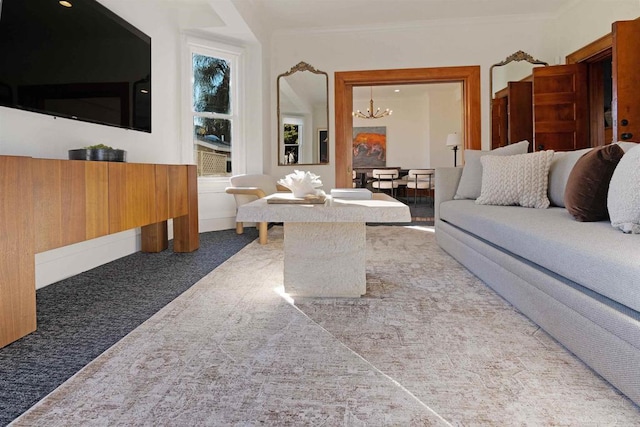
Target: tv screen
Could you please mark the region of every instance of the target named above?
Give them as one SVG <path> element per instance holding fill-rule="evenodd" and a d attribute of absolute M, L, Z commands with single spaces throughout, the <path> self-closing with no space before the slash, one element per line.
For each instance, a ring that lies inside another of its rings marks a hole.
<path fill-rule="evenodd" d="M 144 131 L 151 132 L 151 38 L 140 31 L 94 0 L 0 0 L 0 105 L 56 116 Z"/>

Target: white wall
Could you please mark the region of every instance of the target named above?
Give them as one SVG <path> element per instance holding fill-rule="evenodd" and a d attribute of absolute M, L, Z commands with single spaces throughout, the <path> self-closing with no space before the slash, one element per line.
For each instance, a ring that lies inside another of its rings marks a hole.
<path fill-rule="evenodd" d="M 445 144 L 447 134 L 461 131 L 462 117 L 461 85 L 449 84 L 427 84 L 418 86 L 398 86 L 401 90 L 401 94 L 388 96 L 374 96 L 374 108 L 389 109 L 393 110 L 393 114 L 380 119 L 369 119 L 353 118 L 353 127 L 372 126 L 385 126 L 387 138 L 387 166 L 399 166 L 405 169 L 430 168 L 452 164 L 450 149 Z M 364 110 L 368 107 L 370 97 L 354 98 L 354 108 Z"/>
<path fill-rule="evenodd" d="M 640 1 L 636 0 L 582 0 L 571 4 L 571 6 L 561 14 L 554 24 L 554 31 L 557 35 L 556 45 L 557 49 L 557 56 L 561 63 L 564 63 L 565 56 L 579 49 L 593 41 L 611 32 L 612 23 L 619 20 L 632 20 L 640 17 Z"/>
<path fill-rule="evenodd" d="M 161 163 L 180 163 L 180 103 L 170 101 L 179 99 L 179 68 L 176 60 L 179 49 L 179 31 L 173 15 L 165 8 L 149 8 L 140 3 L 130 3 L 120 0 L 103 0 L 103 4 L 152 38 L 152 133 L 147 133 L 88 123 L 0 107 L 0 154 L 65 159 L 69 149 L 100 143 L 127 150 L 128 162 Z M 138 229 L 36 255 L 36 286 L 40 287 L 85 270 L 139 250 Z"/>
<path fill-rule="evenodd" d="M 522 50 L 543 61 L 553 64 L 564 63 L 564 56 L 610 31 L 612 22 L 621 19 L 634 19 L 640 15 L 640 2 L 636 0 L 581 0 L 575 2 L 556 19 L 509 17 L 486 19 L 448 20 L 434 23 L 408 24 L 402 29 L 371 28 L 360 30 L 352 30 L 301 32 L 280 32 L 273 35 L 271 42 L 271 91 L 275 94 L 275 78 L 281 73 L 302 60 L 330 74 L 330 165 L 306 168 L 322 176 L 326 185 L 332 186 L 335 181 L 334 89 L 333 78 L 336 71 L 370 70 L 465 65 L 481 65 L 482 149 L 489 149 L 489 67 L 517 51 Z M 265 162 L 265 171 L 277 176 L 285 175 L 291 168 L 279 167 L 273 162 Z M 265 141 L 265 150 L 276 154 L 277 146 L 275 128 L 271 128 L 270 140 Z M 271 110 L 275 111 L 275 101 L 272 101 Z"/>
<path fill-rule="evenodd" d="M 165 103 L 166 99 L 177 99 L 179 93 L 178 75 L 179 71 L 174 55 L 178 48 L 178 31 L 171 15 L 160 8 L 146 9 L 137 3 L 133 3 L 124 8 L 121 0 L 105 0 L 101 2 L 152 38 L 152 58 L 153 68 L 152 91 L 152 134 L 141 132 L 82 122 L 40 114 L 0 107 L 0 153 L 38 157 L 67 159 L 67 150 L 100 143 L 127 150 L 128 161 L 166 163 L 179 162 L 179 148 L 176 143 L 179 138 L 179 103 Z"/>
<path fill-rule="evenodd" d="M 334 119 L 334 72 L 341 71 L 465 65 L 481 65 L 482 81 L 482 146 L 489 148 L 488 68 L 519 49 L 552 64 L 564 61 L 564 56 L 610 31 L 611 22 L 620 19 L 633 19 L 640 16 L 640 3 L 636 0 L 583 0 L 575 3 L 556 20 L 512 18 L 454 21 L 406 25 L 406 28 L 329 31 L 275 34 L 267 44 L 268 35 L 248 2 L 225 0 L 202 2 L 132 0 L 99 0 L 107 7 L 152 37 L 153 97 L 151 134 L 80 122 L 0 107 L 0 154 L 66 159 L 67 150 L 91 144 L 102 143 L 127 150 L 129 161 L 149 163 L 184 163 L 181 122 L 180 38 L 182 29 L 206 30 L 208 35 L 240 43 L 245 47 L 246 83 L 242 97 L 244 118 L 251 124 L 241 131 L 244 144 L 242 172 L 257 173 L 264 171 L 275 176 L 283 176 L 295 167 L 277 167 L 277 133 L 275 95 L 277 76 L 302 60 L 329 73 L 329 115 L 330 165 L 304 167 L 318 174 L 329 188 L 333 186 L 335 174 Z M 138 231 L 129 231 L 38 255 L 36 273 L 39 287 L 133 252 L 139 248 Z M 235 208 L 232 197 L 224 193 L 225 182 L 212 180 L 200 182 L 200 231 L 233 227 Z M 428 162 L 434 165 L 438 156 L 451 157 L 450 151 L 439 153 L 431 149 Z"/>
<path fill-rule="evenodd" d="M 463 109 L 461 95 L 461 85 L 457 88 L 453 88 L 450 90 L 443 90 L 433 91 L 430 95 L 430 106 L 432 121 L 432 125 L 430 131 L 430 155 L 431 159 L 430 166 L 432 168 L 453 166 L 453 160 L 454 154 L 451 147 L 446 146 L 446 140 L 449 133 L 458 133 L 462 135 L 463 121 Z M 461 141 L 463 146 L 457 152 L 457 164 L 461 164 L 464 141 Z"/>
<path fill-rule="evenodd" d="M 300 61 L 304 61 L 330 74 L 330 164 L 325 166 L 314 166 L 307 168 L 322 176 L 325 186 L 332 187 L 335 181 L 334 110 L 334 72 L 339 71 L 370 70 L 427 67 L 481 65 L 482 93 L 482 105 L 489 105 L 488 69 L 491 64 L 498 62 L 518 50 L 524 50 L 548 62 L 553 62 L 556 51 L 550 32 L 553 27 L 550 21 L 538 19 L 503 19 L 499 20 L 468 20 L 455 22 L 449 21 L 408 25 L 402 29 L 372 29 L 352 31 L 344 30 L 332 32 L 324 31 L 301 33 L 282 32 L 274 34 L 271 43 L 271 68 L 272 110 L 275 111 L 275 81 L 278 75 Z M 482 109 L 482 145 L 489 148 L 488 107 Z M 291 168 L 277 166 L 274 162 L 264 166 L 268 173 L 277 176 L 284 176 Z M 276 129 L 272 128 L 270 139 L 267 143 L 271 152 L 277 152 L 277 140 Z"/>
<path fill-rule="evenodd" d="M 206 25 L 221 25 L 210 6 L 197 3 L 117 0 L 100 0 L 101 3 L 152 38 L 152 133 L 133 131 L 0 107 L 0 154 L 65 159 L 69 149 L 100 143 L 127 150 L 128 162 L 178 164 L 192 161 L 183 157 L 181 102 L 182 85 L 181 72 L 182 32 Z M 139 229 L 123 232 L 36 255 L 36 284 L 38 288 L 134 252 L 140 249 Z M 264 102 L 268 103 L 270 92 L 263 89 L 263 64 L 262 49 L 259 42 L 247 34 L 246 27 L 234 25 L 234 32 L 225 35 L 225 40 L 246 46 L 245 60 L 247 82 L 241 98 L 244 105 L 245 119 L 252 124 L 240 133 L 246 143 L 242 164 L 244 171 L 262 172 L 263 122 Z M 200 231 L 230 228 L 234 227 L 235 205 L 232 196 L 223 193 L 229 182 L 210 180 L 199 184 L 200 200 Z M 215 5 L 234 20 L 234 10 L 229 11 L 230 0 L 217 0 Z M 238 28 L 244 28 L 244 35 L 238 32 Z M 209 32 L 208 37 L 217 38 Z"/>
<path fill-rule="evenodd" d="M 386 166 L 408 168 L 427 167 L 429 146 L 428 131 L 429 127 L 428 104 L 428 97 L 426 93 L 415 95 L 409 95 L 400 97 L 388 96 L 374 96 L 374 108 L 389 109 L 394 111 L 391 115 L 378 119 L 371 119 L 353 118 L 353 127 L 386 127 Z M 364 98 L 354 98 L 354 108 L 364 111 L 368 108 L 370 97 Z"/>

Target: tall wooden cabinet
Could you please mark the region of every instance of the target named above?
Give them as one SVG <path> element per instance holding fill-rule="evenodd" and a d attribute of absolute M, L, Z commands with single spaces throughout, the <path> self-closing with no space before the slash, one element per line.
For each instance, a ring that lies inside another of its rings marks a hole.
<path fill-rule="evenodd" d="M 29 158 L 9 156 L 0 156 L 0 318 L 0 348 L 35 330 L 36 326 L 35 296 L 35 265 L 34 230 L 33 226 L 34 198 L 24 196 L 29 195 L 33 186 L 32 176 L 29 172 L 31 163 Z"/>
<path fill-rule="evenodd" d="M 174 251 L 179 252 L 191 252 L 199 248 L 196 165 L 164 165 L 57 160 L 10 156 L 0 156 L 0 348 L 36 330 L 35 269 L 34 254 L 52 249 L 137 227 L 142 229 L 142 251 L 157 252 L 168 248 L 167 219 L 174 218 Z"/>
<path fill-rule="evenodd" d="M 590 143 L 589 138 L 587 69 L 585 64 L 573 64 L 533 68 L 533 95 L 534 147 L 536 151 L 545 150 L 565 151 L 588 147 Z"/>
<path fill-rule="evenodd" d="M 533 141 L 532 87 L 531 81 L 515 81 L 507 83 L 507 87 L 498 92 L 492 102 L 492 149 L 524 140 Z"/>
<path fill-rule="evenodd" d="M 621 140 L 640 142 L 640 106 L 638 102 L 640 82 L 640 51 L 637 44 L 640 39 L 640 18 L 632 21 L 617 21 L 612 24 L 612 32 L 604 36 L 568 55 L 565 61 L 569 64 L 585 64 L 588 68 L 588 84 L 589 98 L 588 107 L 590 122 L 590 146 L 602 145 Z"/>
<path fill-rule="evenodd" d="M 508 100 L 508 96 L 500 96 L 500 91 L 491 101 L 491 149 L 493 149 L 507 145 L 508 145 L 508 114 L 507 110 Z"/>
<path fill-rule="evenodd" d="M 533 126 L 532 146 L 535 150 L 552 149 L 558 151 L 569 150 L 602 145 L 617 141 L 629 141 L 640 142 L 640 53 L 638 45 L 640 38 L 640 18 L 632 21 L 619 21 L 612 24 L 612 32 L 576 51 L 566 57 L 566 65 L 533 68 L 532 80 L 532 109 L 528 110 L 520 104 L 516 107 L 516 82 L 510 82 L 508 87 L 497 93 L 492 102 L 492 148 L 513 143 L 525 138 L 529 131 L 528 118 Z"/>
<path fill-rule="evenodd" d="M 638 45 L 640 38 L 640 20 L 622 21 L 613 23 L 612 32 L 613 37 L 612 46 L 612 70 L 613 92 L 612 104 L 613 122 L 613 136 L 615 140 L 630 141 L 640 141 L 640 49 Z"/>

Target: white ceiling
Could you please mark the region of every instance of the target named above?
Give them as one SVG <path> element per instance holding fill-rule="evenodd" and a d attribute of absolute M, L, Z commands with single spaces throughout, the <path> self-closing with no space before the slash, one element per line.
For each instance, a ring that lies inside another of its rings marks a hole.
<path fill-rule="evenodd" d="M 554 17 L 570 5 L 581 0 L 236 0 L 249 2 L 252 7 L 259 8 L 264 23 L 275 30 L 322 29 L 348 27 L 364 27 L 407 24 L 428 21 L 454 19 L 487 18 L 498 16 L 527 16 Z"/>

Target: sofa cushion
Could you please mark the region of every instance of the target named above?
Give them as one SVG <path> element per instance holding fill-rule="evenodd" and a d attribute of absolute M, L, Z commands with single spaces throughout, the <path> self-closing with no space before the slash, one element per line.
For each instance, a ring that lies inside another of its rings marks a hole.
<path fill-rule="evenodd" d="M 441 219 L 481 238 L 505 250 L 630 308 L 640 312 L 640 234 L 624 234 L 615 229 L 606 221 L 585 223 L 574 221 L 566 209 L 554 207 L 542 210 L 510 206 L 479 205 L 470 200 L 450 200 L 440 204 L 439 210 Z"/>
<path fill-rule="evenodd" d="M 564 200 L 565 187 L 570 173 L 577 161 L 587 152 L 592 150 L 592 148 L 571 151 L 555 152 L 554 157 L 550 165 L 548 185 L 548 196 L 552 206 L 565 207 Z"/>
<path fill-rule="evenodd" d="M 610 182 L 607 204 L 611 220 L 611 225 L 627 233 L 640 234 L 640 148 L 636 147 L 626 153 L 620 161 L 615 170 Z"/>
<path fill-rule="evenodd" d="M 464 150 L 465 164 L 454 199 L 477 199 L 481 194 L 482 166 L 480 160 L 481 157 L 487 155 L 505 156 L 526 153 L 528 150 L 529 142 L 525 140 L 520 142 L 495 149 L 490 151 L 468 150 Z"/>
<path fill-rule="evenodd" d="M 640 143 L 624 141 L 618 141 L 616 144 L 620 146 L 626 154 L 631 148 L 634 148 L 640 145 Z"/>
<path fill-rule="evenodd" d="M 550 203 L 547 196 L 548 174 L 550 164 L 553 157 L 553 151 L 549 150 L 532 153 L 508 156 L 485 156 L 480 159 L 483 167 L 481 194 L 476 200 L 476 204 L 513 205 L 535 208 L 548 208 Z"/>
<path fill-rule="evenodd" d="M 618 163 L 624 154 L 622 148 L 616 144 L 609 144 L 586 153 L 577 161 L 570 174 L 566 185 L 564 199 L 567 210 L 577 221 L 600 221 L 608 218 L 607 201 L 607 195 L 611 178 Z"/>

